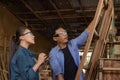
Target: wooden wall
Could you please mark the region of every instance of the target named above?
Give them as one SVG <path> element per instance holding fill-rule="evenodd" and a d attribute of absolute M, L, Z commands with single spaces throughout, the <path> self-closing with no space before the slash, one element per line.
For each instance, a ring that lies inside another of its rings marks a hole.
<path fill-rule="evenodd" d="M 4 7 L 1 5 L 0 6 L 0 80 L 9 80 L 8 75 L 9 77 L 8 73 L 8 69 L 9 57 L 9 46 L 10 36 L 14 34 L 16 29 L 20 26 L 24 25 L 11 13 Z M 48 53 L 51 47 L 51 44 L 48 39 L 47 39 L 42 35 L 39 33 L 35 31 L 32 32 L 35 34 L 36 38 L 36 44 L 31 46 L 30 48 L 35 52 L 37 52 L 37 54 L 40 52 L 44 52 Z"/>
<path fill-rule="evenodd" d="M 4 42 L 1 42 L 2 41 L 4 40 L 1 40 L 3 36 L 5 36 L 9 38 L 13 33 L 14 35 L 14 33 L 17 28 L 18 27 L 23 25 L 15 16 L 8 11 L 5 7 L 1 6 L 0 6 L 0 43 L 1 47 L 3 44 L 2 43 Z M 48 39 L 44 37 L 45 36 L 41 34 L 36 31 L 33 31 L 34 35 L 35 33 L 36 39 L 36 44 L 32 46 L 34 47 L 31 47 L 32 50 L 33 48 L 35 52 L 38 51 L 37 52 L 41 51 L 40 52 L 46 51 L 44 52 L 48 52 L 51 47 L 51 44 Z M 36 49 L 37 47 L 37 50 Z"/>

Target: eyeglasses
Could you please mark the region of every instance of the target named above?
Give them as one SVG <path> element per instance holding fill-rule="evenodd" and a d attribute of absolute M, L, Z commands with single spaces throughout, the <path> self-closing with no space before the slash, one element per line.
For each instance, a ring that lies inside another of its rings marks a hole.
<path fill-rule="evenodd" d="M 53 35 L 55 37 L 57 37 L 61 35 L 66 35 L 67 33 L 67 31 L 65 30 L 58 33 Z"/>
<path fill-rule="evenodd" d="M 33 33 L 32 32 L 28 32 L 21 35 L 23 36 L 29 34 L 33 35 Z"/>

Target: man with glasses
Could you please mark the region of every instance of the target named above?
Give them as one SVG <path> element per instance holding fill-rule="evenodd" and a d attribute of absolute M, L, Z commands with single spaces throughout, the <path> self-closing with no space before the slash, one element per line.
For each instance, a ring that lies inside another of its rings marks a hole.
<path fill-rule="evenodd" d="M 60 26 L 58 25 L 53 27 L 52 27 L 50 31 L 51 31 L 52 38 L 57 44 L 57 46 L 56 46 L 51 50 L 49 55 L 51 56 L 50 63 L 51 66 L 53 71 L 53 80 L 74 80 L 75 78 L 76 73 L 78 69 L 78 67 L 80 64 L 80 60 L 79 51 L 78 51 L 81 46 L 84 45 L 87 40 L 90 30 L 91 30 L 90 25 L 88 27 L 83 33 L 82 31 L 82 34 L 77 37 L 76 38 L 69 41 L 68 40 L 68 36 L 67 31 L 63 28 L 64 27 L 60 25 Z M 83 73 L 82 73 L 79 80 L 83 80 Z"/>

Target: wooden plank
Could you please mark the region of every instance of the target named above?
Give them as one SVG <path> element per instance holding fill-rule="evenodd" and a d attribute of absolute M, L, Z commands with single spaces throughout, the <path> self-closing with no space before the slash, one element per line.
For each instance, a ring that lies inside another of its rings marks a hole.
<path fill-rule="evenodd" d="M 118 58 L 100 58 L 100 60 L 107 60 L 116 61 L 120 61 L 120 59 Z"/>
<path fill-rule="evenodd" d="M 107 42 L 107 44 L 120 44 L 120 41 L 115 41 L 117 42 Z"/>
<path fill-rule="evenodd" d="M 95 34 L 98 38 L 99 36 L 99 35 L 97 31 L 95 29 Z"/>
<path fill-rule="evenodd" d="M 120 71 L 120 68 L 102 68 L 103 71 Z"/>

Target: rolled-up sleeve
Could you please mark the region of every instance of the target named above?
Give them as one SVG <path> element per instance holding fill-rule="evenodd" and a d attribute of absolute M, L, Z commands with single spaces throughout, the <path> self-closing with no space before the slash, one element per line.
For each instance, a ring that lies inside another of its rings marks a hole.
<path fill-rule="evenodd" d="M 82 35 L 80 35 L 74 39 L 72 40 L 71 40 L 78 48 L 85 44 L 85 43 L 87 40 L 89 34 L 87 30 L 85 30 L 85 31 L 80 34 Z"/>

